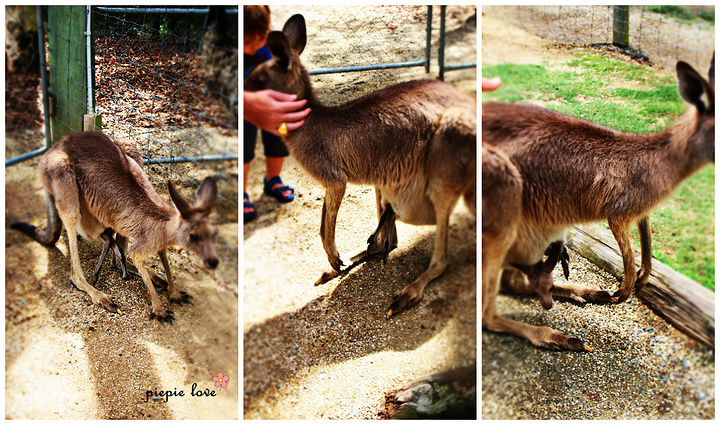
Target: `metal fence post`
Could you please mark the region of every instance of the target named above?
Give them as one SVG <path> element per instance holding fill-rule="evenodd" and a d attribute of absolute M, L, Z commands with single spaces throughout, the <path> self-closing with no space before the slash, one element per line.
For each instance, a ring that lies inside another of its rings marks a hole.
<path fill-rule="evenodd" d="M 620 47 L 629 47 L 629 6 L 613 6 L 613 44 Z"/>
<path fill-rule="evenodd" d="M 52 140 L 50 130 L 50 119 L 46 65 L 45 53 L 44 32 L 41 6 L 36 6 L 37 24 L 37 32 L 39 44 L 38 45 L 41 81 L 43 108 L 43 113 L 46 145 L 42 148 L 18 156 L 5 161 L 5 167 L 15 165 L 29 159 L 40 155 L 46 152 L 52 146 Z"/>
<path fill-rule="evenodd" d="M 446 6 L 441 6 L 440 15 L 440 36 L 438 56 L 439 68 L 439 79 L 444 81 L 444 74 L 445 66 L 444 62 L 445 40 L 445 22 Z"/>
<path fill-rule="evenodd" d="M 427 18 L 426 41 L 426 56 L 425 69 L 426 73 L 430 73 L 431 52 L 431 48 L 432 42 L 431 38 L 432 30 L 432 7 L 430 4 L 427 9 Z"/>

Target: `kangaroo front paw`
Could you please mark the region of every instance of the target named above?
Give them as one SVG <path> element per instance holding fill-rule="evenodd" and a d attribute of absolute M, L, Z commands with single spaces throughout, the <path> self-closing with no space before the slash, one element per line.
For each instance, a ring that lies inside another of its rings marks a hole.
<path fill-rule="evenodd" d="M 191 301 L 193 297 L 189 294 L 183 291 L 181 291 L 174 294 L 171 294 L 169 297 L 171 303 L 192 305 Z"/>
<path fill-rule="evenodd" d="M 169 310 L 164 310 L 164 312 L 161 308 L 158 312 L 154 310 L 150 315 L 150 320 L 155 319 L 156 319 L 161 323 L 167 323 L 171 324 L 174 319 L 173 315 L 173 311 Z"/>
<path fill-rule="evenodd" d="M 422 297 L 422 291 L 419 291 L 411 285 L 407 285 L 402 291 L 395 295 L 394 300 L 389 309 L 385 317 L 388 319 L 404 310 L 409 308 L 416 304 Z"/>

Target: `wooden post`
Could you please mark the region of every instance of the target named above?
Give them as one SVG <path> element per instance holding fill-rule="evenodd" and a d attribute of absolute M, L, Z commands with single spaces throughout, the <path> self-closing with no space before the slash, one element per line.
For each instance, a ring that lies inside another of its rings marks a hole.
<path fill-rule="evenodd" d="M 657 314 L 662 317 L 683 333 L 714 348 L 714 292 L 706 288 L 653 258 L 651 275 L 645 287 L 636 295 Z M 597 266 L 619 279 L 624 275 L 623 262 L 616 241 L 611 232 L 597 225 L 580 225 L 570 230 L 567 236 L 566 245 Z M 639 261 L 635 262 L 639 271 Z"/>
<path fill-rule="evenodd" d="M 52 140 L 56 140 L 64 135 L 83 130 L 83 117 L 87 110 L 87 92 L 88 86 L 86 72 L 86 42 L 85 38 L 86 16 L 86 6 L 48 6 L 48 42 L 50 73 L 50 87 L 55 104 L 51 125 Z"/>
<path fill-rule="evenodd" d="M 97 114 L 85 114 L 83 117 L 83 131 L 101 131 L 102 125 L 101 115 Z"/>
<path fill-rule="evenodd" d="M 613 6 L 613 44 L 620 47 L 629 47 L 629 6 Z"/>

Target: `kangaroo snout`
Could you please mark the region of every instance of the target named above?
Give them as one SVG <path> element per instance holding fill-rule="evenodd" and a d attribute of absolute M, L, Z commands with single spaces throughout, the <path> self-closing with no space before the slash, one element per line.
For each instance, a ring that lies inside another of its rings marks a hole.
<path fill-rule="evenodd" d="M 219 262 L 218 258 L 216 257 L 210 257 L 212 258 L 208 258 L 203 261 L 203 265 L 207 268 L 212 270 L 216 268 Z"/>

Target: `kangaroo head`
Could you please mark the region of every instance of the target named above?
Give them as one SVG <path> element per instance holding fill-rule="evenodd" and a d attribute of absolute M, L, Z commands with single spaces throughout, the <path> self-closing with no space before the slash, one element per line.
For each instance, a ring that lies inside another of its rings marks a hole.
<path fill-rule="evenodd" d="M 709 81 L 705 79 L 691 66 L 685 62 L 679 61 L 676 66 L 678 78 L 678 89 L 683 99 L 697 108 L 697 124 L 695 130 L 690 139 L 690 143 L 701 158 L 714 163 L 714 52 L 713 54 L 709 74 Z"/>
<path fill-rule="evenodd" d="M 563 245 L 562 241 L 558 241 L 551 244 L 547 251 L 547 258 L 533 265 L 525 265 L 513 263 L 511 265 L 522 272 L 527 275 L 530 287 L 538 296 L 543 307 L 547 310 L 551 309 L 553 305 L 552 291 L 554 287 L 552 272 L 560 258 L 562 251 Z"/>
<path fill-rule="evenodd" d="M 176 235 L 179 242 L 185 248 L 194 253 L 201 259 L 203 266 L 209 269 L 215 269 L 219 262 L 214 245 L 215 227 L 209 218 L 217 193 L 217 186 L 215 180 L 211 177 L 206 177 L 198 189 L 195 206 L 182 195 L 176 191 L 172 183 L 168 180 L 168 187 L 171 198 L 181 217 L 180 227 Z"/>
<path fill-rule="evenodd" d="M 261 64 L 244 80 L 244 90 L 253 92 L 268 89 L 298 95 L 298 99 L 304 98 L 310 86 L 309 79 L 307 72 L 300 62 L 299 57 L 305 47 L 307 39 L 305 19 L 302 15 L 295 14 L 285 24 L 282 31 L 274 31 L 269 33 L 267 39 L 267 45 L 272 55 L 272 59 Z"/>

